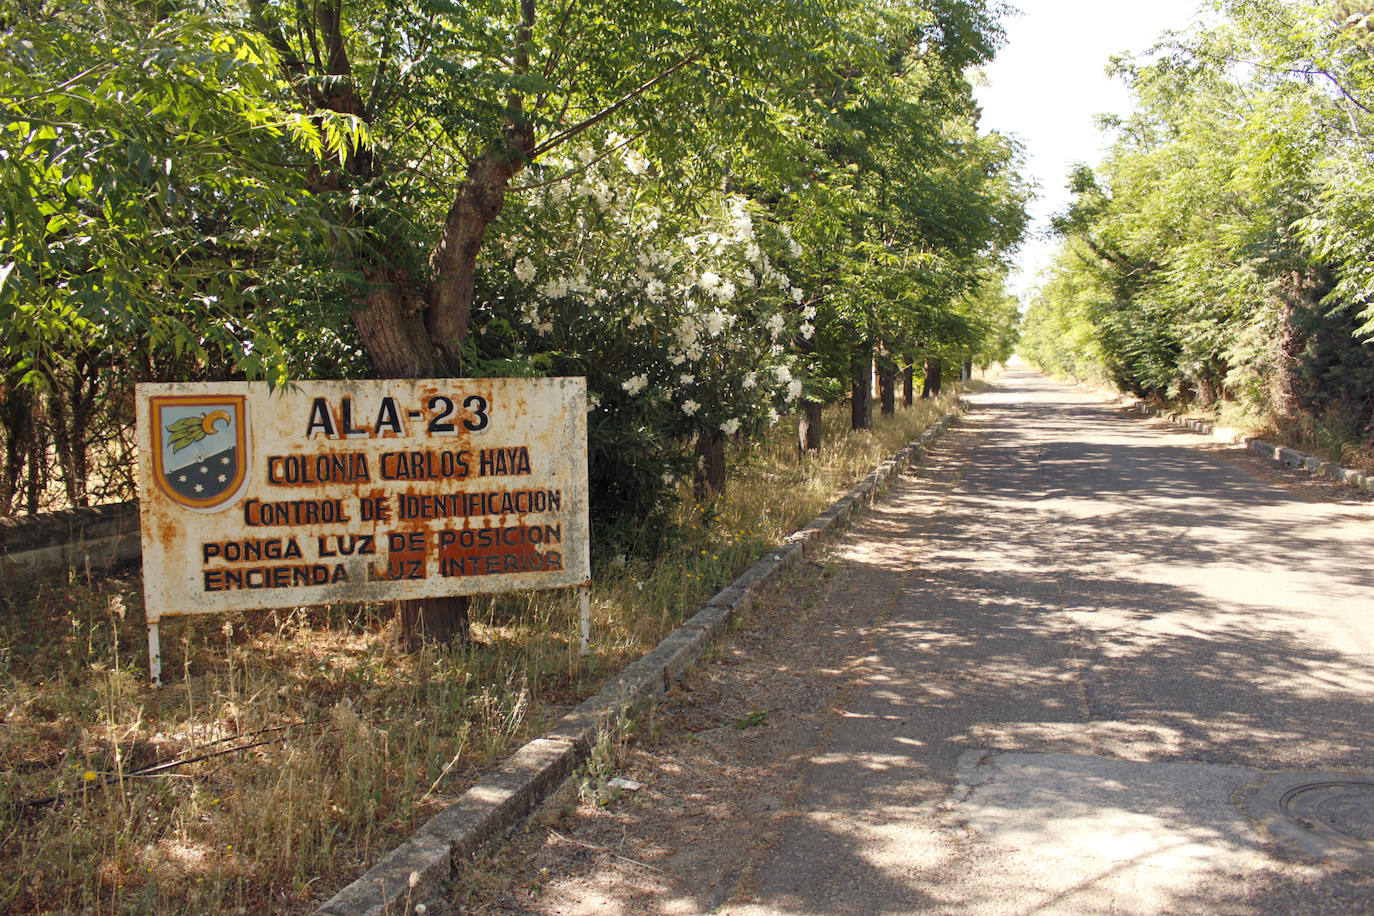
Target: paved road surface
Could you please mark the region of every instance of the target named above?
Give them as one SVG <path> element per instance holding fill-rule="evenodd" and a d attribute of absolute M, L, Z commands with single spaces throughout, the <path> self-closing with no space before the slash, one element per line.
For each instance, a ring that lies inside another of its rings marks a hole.
<path fill-rule="evenodd" d="M 1027 372 L 1011 372 L 981 395 L 959 427 L 840 542 L 829 562 L 812 566 L 692 676 L 629 754 L 623 771 L 645 788 L 613 797 L 568 797 L 466 878 L 455 903 L 483 913 L 970 914 L 1047 913 L 1374 913 L 1374 508 L 1366 501 L 1154 422 L 1131 418 L 1100 399 Z"/>

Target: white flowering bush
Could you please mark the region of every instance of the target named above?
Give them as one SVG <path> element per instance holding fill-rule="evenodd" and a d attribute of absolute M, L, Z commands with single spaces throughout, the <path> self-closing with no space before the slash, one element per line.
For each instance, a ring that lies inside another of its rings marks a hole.
<path fill-rule="evenodd" d="M 685 200 L 654 177 L 652 166 L 617 137 L 529 169 L 527 183 L 532 189 L 513 199 L 495 228 L 473 321 L 477 353 L 507 357 L 513 353 L 547 373 L 588 376 L 593 485 L 604 521 L 627 513 L 632 524 L 651 516 L 693 464 L 689 454 L 698 435 L 716 439 L 755 432 L 773 422 L 799 398 L 803 386 L 794 373 L 794 340 L 812 336 L 814 309 L 803 310 L 804 292 L 794 287 L 783 265 L 801 252 L 784 228 L 763 219 L 747 199 L 718 192 Z"/>

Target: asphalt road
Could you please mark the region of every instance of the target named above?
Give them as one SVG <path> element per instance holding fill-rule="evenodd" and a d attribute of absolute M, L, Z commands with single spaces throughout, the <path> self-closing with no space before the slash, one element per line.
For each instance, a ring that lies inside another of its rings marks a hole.
<path fill-rule="evenodd" d="M 689 679 L 627 753 L 622 772 L 644 788 L 618 793 L 583 784 L 581 798 L 568 793 L 499 854 L 468 872 L 454 896 L 455 908 L 487 913 L 968 914 L 1047 913 L 1374 913 L 1374 509 L 1368 500 L 1126 413 L 1094 396 L 1026 372 L 1007 372 L 915 472 L 904 476 L 819 565 L 813 563 Z"/>

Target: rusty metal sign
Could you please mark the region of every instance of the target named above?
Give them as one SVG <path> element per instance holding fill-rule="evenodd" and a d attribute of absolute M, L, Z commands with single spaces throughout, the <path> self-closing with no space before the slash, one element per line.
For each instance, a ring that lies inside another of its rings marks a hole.
<path fill-rule="evenodd" d="M 250 383 L 143 384 L 137 387 L 140 499 L 146 611 L 151 626 L 164 616 L 331 603 L 456 595 L 583 585 L 590 578 L 584 378 L 300 382 L 278 390 Z"/>

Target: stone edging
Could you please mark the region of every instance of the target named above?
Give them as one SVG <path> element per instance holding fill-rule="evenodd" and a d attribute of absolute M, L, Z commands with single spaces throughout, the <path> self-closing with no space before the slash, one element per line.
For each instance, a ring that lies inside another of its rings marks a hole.
<path fill-rule="evenodd" d="M 541 737 L 531 741 L 485 775 L 461 797 L 425 822 L 416 833 L 316 910 L 316 916 L 384 916 L 412 912 L 416 905 L 440 898 L 457 864 L 514 826 L 570 776 L 599 737 L 641 703 L 662 697 L 686 672 L 735 618 L 751 609 L 755 595 L 780 581 L 781 575 L 815 550 L 847 521 L 858 506 L 872 502 L 891 476 L 919 459 L 931 443 L 967 405 L 962 402 L 891 458 L 885 461 L 808 524 L 786 538 L 780 546 L 767 553 L 644 656 L 631 663 L 597 693 L 560 719 Z"/>
<path fill-rule="evenodd" d="M 1239 431 L 1224 427 L 1216 427 L 1203 421 L 1148 405 L 1134 400 L 1130 406 L 1148 416 L 1153 416 L 1204 435 L 1208 435 L 1221 441 L 1244 446 L 1250 451 L 1255 452 L 1288 467 L 1304 469 L 1311 473 L 1336 482 L 1356 487 L 1374 493 L 1374 474 L 1344 467 L 1316 456 L 1307 455 L 1296 450 L 1258 439 L 1247 439 Z"/>
<path fill-rule="evenodd" d="M 71 568 L 116 568 L 138 562 L 141 555 L 139 508 L 136 500 L 85 508 L 71 509 L 34 516 L 0 518 L 0 576 L 34 576 Z"/>

